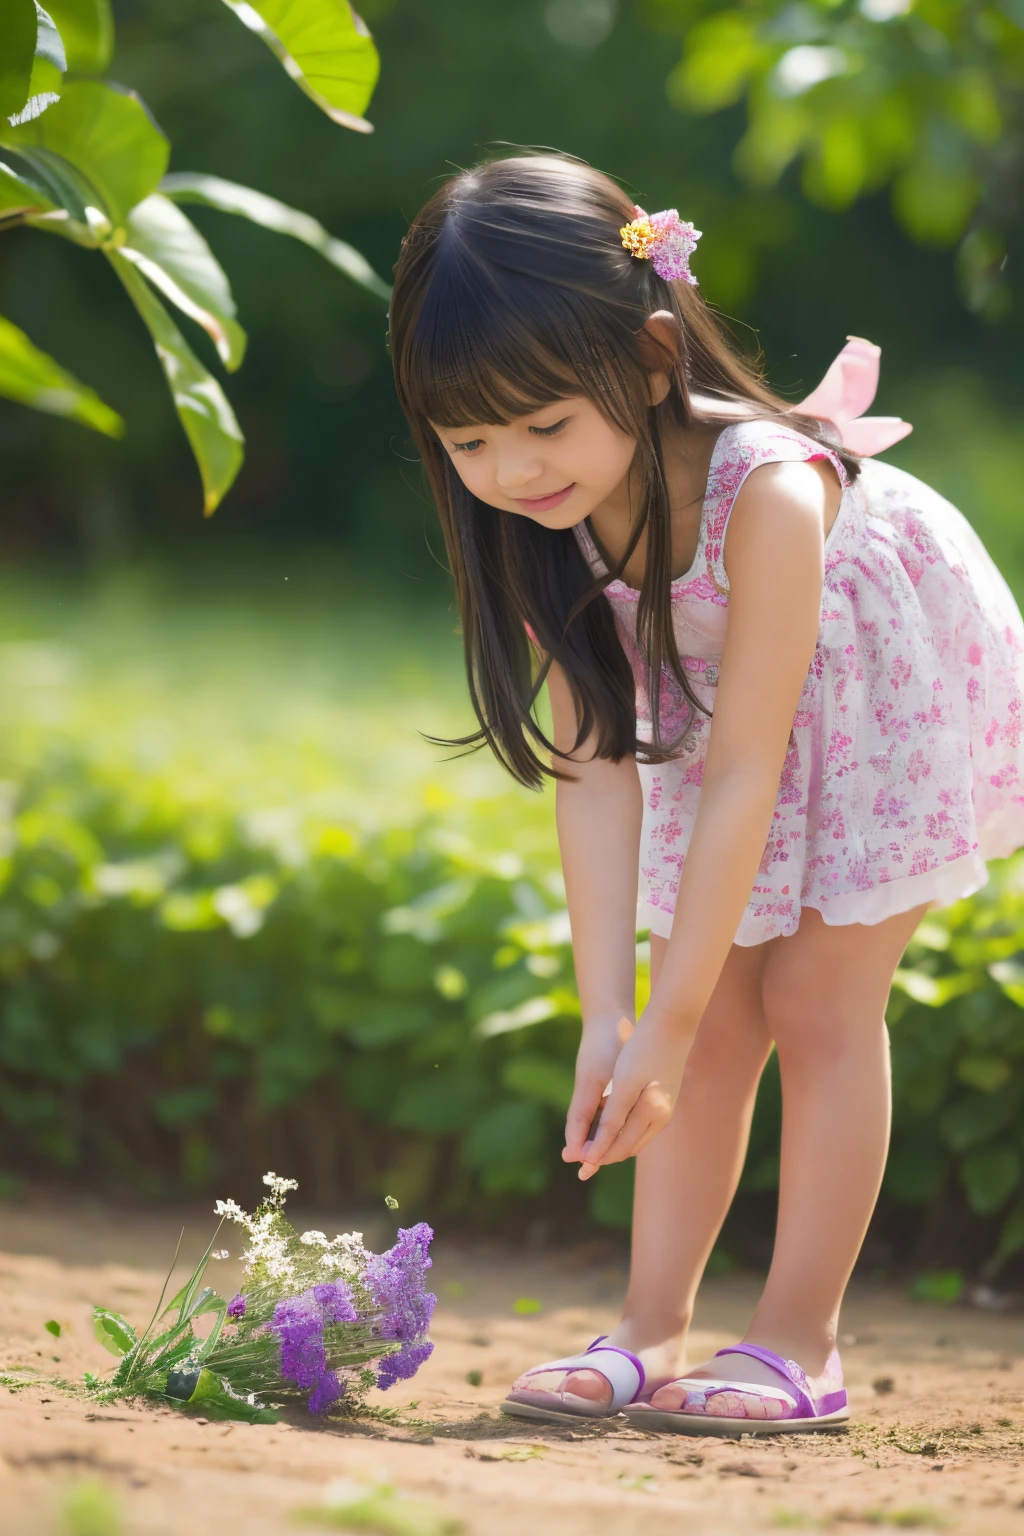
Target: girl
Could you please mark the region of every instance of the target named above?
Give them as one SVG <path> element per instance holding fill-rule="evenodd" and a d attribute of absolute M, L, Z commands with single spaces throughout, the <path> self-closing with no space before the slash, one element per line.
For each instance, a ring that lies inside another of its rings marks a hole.
<path fill-rule="evenodd" d="M 889 1064 L 884 1009 L 895 966 L 925 909 L 969 895 L 986 881 L 985 861 L 1024 844 L 1020 741 L 1024 627 L 1008 590 L 969 526 L 949 504 L 905 473 L 861 459 L 910 428 L 852 420 L 873 397 L 878 350 L 854 341 L 804 407 L 790 410 L 733 353 L 688 270 L 698 233 L 673 211 L 648 218 L 606 177 L 573 160 L 540 156 L 503 159 L 457 176 L 434 196 L 411 226 L 399 262 L 389 325 L 398 391 L 432 482 L 456 585 L 477 734 L 521 782 L 535 787 L 551 772 L 584 1024 L 563 1156 L 587 1179 L 607 1163 L 637 1156 L 631 1281 L 621 1323 L 581 1355 L 529 1369 L 506 1398 L 505 1411 L 534 1419 L 628 1411 L 648 1427 L 707 1432 L 813 1429 L 848 1416 L 836 1341 L 839 1306 L 880 1187 L 889 1127 Z M 745 1337 L 706 1364 L 686 1369 L 683 1350 L 697 1284 L 739 1180 L 758 1080 L 774 1043 L 782 1075 L 784 1110 L 777 1237 L 770 1274 Z M 634 1009 L 636 918 L 651 931 L 652 994 L 638 1021 Z M 548 741 L 532 710 L 545 682 L 554 726 Z"/>

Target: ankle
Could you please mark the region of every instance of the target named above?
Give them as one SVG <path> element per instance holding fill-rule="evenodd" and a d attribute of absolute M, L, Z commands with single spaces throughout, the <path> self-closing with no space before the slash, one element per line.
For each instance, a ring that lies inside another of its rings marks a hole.
<path fill-rule="evenodd" d="M 795 1329 L 790 1325 L 772 1325 L 755 1318 L 743 1338 L 743 1342 L 764 1348 L 800 1365 L 808 1377 L 814 1378 L 822 1374 L 836 1346 L 836 1333 L 832 1330 Z"/>
<path fill-rule="evenodd" d="M 682 1360 L 685 1354 L 688 1325 L 688 1320 L 680 1320 L 678 1316 L 660 1319 L 643 1316 L 633 1316 L 626 1314 L 609 1336 L 609 1342 L 639 1355 L 654 1354 L 670 1360 Z"/>

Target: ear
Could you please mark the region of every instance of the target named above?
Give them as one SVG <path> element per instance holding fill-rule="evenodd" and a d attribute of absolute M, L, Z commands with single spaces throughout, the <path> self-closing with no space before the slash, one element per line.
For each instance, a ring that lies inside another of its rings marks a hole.
<path fill-rule="evenodd" d="M 682 335 L 678 320 L 669 310 L 659 310 L 650 315 L 637 335 L 641 360 L 649 375 L 651 405 L 658 406 L 667 396 L 671 386 L 671 372 L 682 357 Z"/>

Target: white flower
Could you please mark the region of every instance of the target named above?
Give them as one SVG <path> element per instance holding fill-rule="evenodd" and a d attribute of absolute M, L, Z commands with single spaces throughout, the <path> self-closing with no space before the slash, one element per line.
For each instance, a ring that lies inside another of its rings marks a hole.
<path fill-rule="evenodd" d="M 211 1258 L 214 1260 L 221 1260 L 228 1259 L 230 1256 L 228 1249 L 217 1249 L 211 1251 Z"/>
<path fill-rule="evenodd" d="M 252 1221 L 248 1214 L 241 1209 L 235 1201 L 230 1199 L 226 1201 L 220 1200 L 216 1201 L 214 1209 L 216 1214 L 222 1218 L 234 1221 L 250 1229 L 252 1225 Z"/>
<path fill-rule="evenodd" d="M 318 1230 L 314 1229 L 301 1234 L 299 1241 L 305 1245 L 326 1248 L 331 1246 L 326 1234 Z"/>
<path fill-rule="evenodd" d="M 295 1190 L 299 1187 L 297 1181 L 281 1177 L 270 1171 L 263 1176 L 263 1183 L 270 1189 L 272 1197 L 281 1200 L 287 1192 Z"/>

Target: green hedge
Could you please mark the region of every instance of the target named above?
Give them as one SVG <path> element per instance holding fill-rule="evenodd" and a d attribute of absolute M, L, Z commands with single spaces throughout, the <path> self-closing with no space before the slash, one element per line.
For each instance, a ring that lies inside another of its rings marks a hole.
<path fill-rule="evenodd" d="M 7 786 L 0 823 L 0 1161 L 10 1174 L 57 1170 L 119 1181 L 152 1194 L 202 1190 L 262 1171 L 270 1157 L 300 1177 L 310 1195 L 365 1197 L 386 1193 L 439 1212 L 495 1208 L 485 1197 L 513 1197 L 528 1208 L 567 1209 L 584 1194 L 557 1158 L 579 1022 L 560 883 L 549 858 L 517 853 L 523 800 L 458 802 L 432 790 L 413 825 L 369 830 L 315 810 L 236 813 L 227 793 L 196 795 L 185 772 L 145 772 L 63 736 L 39 744 L 35 764 Z M 1003 865 L 984 894 L 925 921 L 899 975 L 891 1006 L 896 1119 L 885 1197 L 891 1210 L 962 1198 L 980 1218 L 990 1269 L 1024 1245 L 1021 1103 L 1024 1092 L 1024 861 Z M 778 1099 L 770 1087 L 763 1097 L 744 1184 L 769 1189 L 775 1179 Z M 604 1173 L 589 1190 L 591 1216 L 621 1223 L 629 1212 L 628 1172 Z"/>

